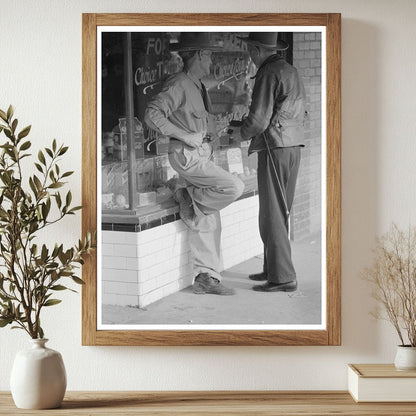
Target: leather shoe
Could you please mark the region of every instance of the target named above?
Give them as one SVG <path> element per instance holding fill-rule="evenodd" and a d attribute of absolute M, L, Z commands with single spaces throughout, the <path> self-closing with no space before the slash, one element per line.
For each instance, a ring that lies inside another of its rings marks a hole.
<path fill-rule="evenodd" d="M 262 273 L 251 274 L 248 276 L 250 280 L 257 281 L 266 281 L 267 279 L 267 274 L 264 272 L 260 272 Z"/>
<path fill-rule="evenodd" d="M 293 292 L 297 290 L 297 280 L 289 282 L 279 284 L 268 282 L 262 285 L 259 285 L 253 286 L 253 290 L 263 292 Z"/>
<path fill-rule="evenodd" d="M 227 296 L 234 295 L 235 291 L 231 288 L 225 286 L 218 280 L 214 278 L 207 273 L 200 273 L 195 279 L 192 289 L 195 294 L 213 294 L 223 296 Z"/>

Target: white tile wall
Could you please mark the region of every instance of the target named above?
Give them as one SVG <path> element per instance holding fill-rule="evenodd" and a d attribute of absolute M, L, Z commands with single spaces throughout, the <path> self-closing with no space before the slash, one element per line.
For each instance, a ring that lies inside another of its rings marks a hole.
<path fill-rule="evenodd" d="M 138 305 L 139 304 L 137 295 L 127 295 L 113 294 L 103 293 L 102 298 L 102 303 L 104 304 L 108 304 L 124 306 Z"/>
<path fill-rule="evenodd" d="M 128 282 L 133 283 L 137 283 L 138 281 L 138 272 L 124 269 L 112 269 L 102 268 L 102 280 L 105 281 Z"/>
<path fill-rule="evenodd" d="M 189 244 L 187 236 L 187 229 L 181 220 L 137 233 L 106 231 L 102 231 L 102 297 L 103 303 L 144 307 L 153 302 L 178 291 L 192 284 L 193 276 Z M 258 196 L 238 201 L 221 211 L 222 229 L 222 251 L 225 269 L 233 266 L 263 252 L 263 248 L 258 231 Z"/>
<path fill-rule="evenodd" d="M 137 256 L 137 245 L 129 244 L 115 244 L 114 247 L 114 253 L 113 255 L 117 257 L 125 257 L 136 258 Z"/>

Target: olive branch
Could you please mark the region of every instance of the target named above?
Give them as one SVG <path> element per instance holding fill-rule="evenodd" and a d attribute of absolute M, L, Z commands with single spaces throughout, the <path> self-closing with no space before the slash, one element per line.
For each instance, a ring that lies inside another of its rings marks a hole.
<path fill-rule="evenodd" d="M 27 126 L 17 133 L 18 119 L 13 117 L 14 108 L 10 105 L 7 111 L 0 110 L 0 132 L 6 136 L 6 141 L 0 145 L 0 328 L 8 325 L 25 330 L 33 338 L 44 338 L 40 317 L 42 308 L 58 304 L 62 301 L 52 297 L 55 292 L 66 290 L 74 291 L 61 283 L 62 278 L 68 278 L 78 284 L 84 284 L 83 280 L 75 274 L 83 263 L 83 258 L 94 249 L 95 236 L 89 233 L 73 247 L 65 250 L 62 244 L 55 244 L 52 250 L 44 244 L 36 244 L 40 231 L 60 221 L 67 215 L 74 215 L 82 206 L 72 206 L 72 195 L 70 191 L 65 194 L 59 190 L 65 186 L 65 179 L 73 174 L 73 171 L 61 172 L 58 162 L 69 148 L 58 144 L 54 138 L 50 148 L 39 150 L 34 166 L 37 172 L 28 178 L 27 184 L 24 181 L 21 160 L 32 155 L 27 152 L 31 147 L 31 142 L 24 139 L 29 135 L 31 126 Z"/>

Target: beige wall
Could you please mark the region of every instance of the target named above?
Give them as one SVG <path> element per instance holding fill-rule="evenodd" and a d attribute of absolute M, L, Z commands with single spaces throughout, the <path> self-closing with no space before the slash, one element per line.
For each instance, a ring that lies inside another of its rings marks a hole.
<path fill-rule="evenodd" d="M 31 137 L 35 147 L 46 145 L 55 137 L 70 145 L 69 157 L 62 166 L 76 170 L 76 175 L 70 180 L 75 199 L 80 200 L 81 163 L 81 12 L 328 12 L 342 12 L 342 226 L 342 305 L 343 345 L 339 347 L 214 347 L 210 348 L 158 347 L 80 347 L 81 297 L 71 293 L 65 294 L 63 304 L 50 309 L 45 316 L 45 326 L 51 347 L 61 351 L 67 367 L 69 389 L 141 390 L 222 389 L 346 389 L 346 364 L 350 362 L 392 362 L 397 340 L 388 324 L 373 321 L 369 315 L 372 305 L 367 286 L 359 279 L 359 271 L 369 262 L 375 234 L 385 231 L 392 219 L 402 225 L 416 221 L 415 162 L 416 146 L 415 101 L 416 81 L 414 74 L 416 50 L 412 42 L 416 37 L 416 3 L 412 0 L 262 0 L 255 2 L 248 0 L 212 0 L 208 2 L 156 0 L 152 2 L 127 0 L 81 0 L 63 1 L 41 0 L 0 0 L 0 109 L 13 102 L 23 125 L 33 123 Z M 0 390 L 8 390 L 8 379 L 15 351 L 26 346 L 27 338 L 22 332 L 0 329 Z M 75 241 L 80 232 L 80 216 L 44 237 L 52 243 L 58 235 L 66 244 Z"/>

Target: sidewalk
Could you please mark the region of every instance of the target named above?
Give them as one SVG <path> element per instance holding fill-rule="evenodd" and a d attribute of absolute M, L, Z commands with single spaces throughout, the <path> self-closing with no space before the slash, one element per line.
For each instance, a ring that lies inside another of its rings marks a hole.
<path fill-rule="evenodd" d="M 298 291 L 290 293 L 279 292 L 273 293 L 265 293 L 252 291 L 252 286 L 257 283 L 248 280 L 248 274 L 262 271 L 262 256 L 256 256 L 223 272 L 223 283 L 228 286 L 234 288 L 237 293 L 233 296 L 201 295 L 193 294 L 190 287 L 158 301 L 142 309 L 135 307 L 126 307 L 111 305 L 103 305 L 102 315 L 104 324 L 129 325 L 154 324 L 184 324 L 188 325 L 205 324 L 319 324 L 321 320 L 321 250 L 319 236 L 308 240 L 292 243 L 292 255 L 298 277 Z"/>

